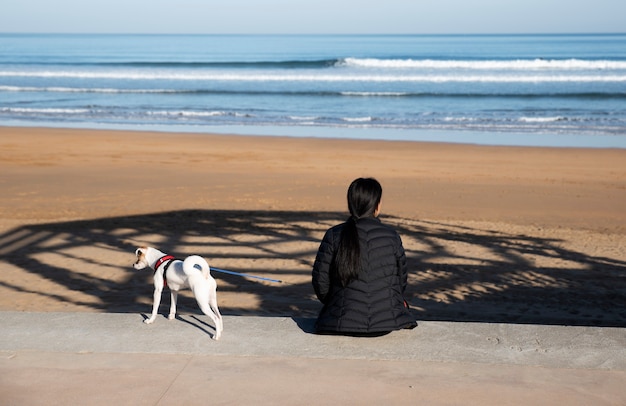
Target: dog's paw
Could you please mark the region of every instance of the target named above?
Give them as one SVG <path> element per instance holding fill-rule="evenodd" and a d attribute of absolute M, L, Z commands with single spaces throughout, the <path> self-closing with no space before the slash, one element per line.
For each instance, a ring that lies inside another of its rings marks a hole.
<path fill-rule="evenodd" d="M 176 317 L 175 313 L 170 314 L 168 315 L 168 319 L 171 320 L 175 319 L 175 315 Z"/>
<path fill-rule="evenodd" d="M 149 324 L 153 323 L 154 319 L 150 318 L 146 319 L 144 321 L 145 324 Z"/>

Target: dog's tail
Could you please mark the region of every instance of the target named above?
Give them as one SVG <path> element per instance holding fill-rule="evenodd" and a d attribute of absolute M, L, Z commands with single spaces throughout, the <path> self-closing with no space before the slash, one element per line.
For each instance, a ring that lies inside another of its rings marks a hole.
<path fill-rule="evenodd" d="M 210 268 L 207 262 L 203 257 L 196 255 L 192 255 L 184 259 L 183 264 L 183 271 L 188 277 L 195 273 L 200 269 L 205 279 L 208 279 L 210 272 Z"/>

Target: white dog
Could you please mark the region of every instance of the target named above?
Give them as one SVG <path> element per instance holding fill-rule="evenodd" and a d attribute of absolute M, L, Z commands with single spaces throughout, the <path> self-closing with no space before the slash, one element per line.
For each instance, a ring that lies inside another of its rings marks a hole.
<path fill-rule="evenodd" d="M 210 267 L 205 259 L 196 255 L 189 256 L 183 262 L 152 247 L 141 247 L 136 250 L 136 261 L 133 268 L 140 270 L 150 266 L 154 271 L 154 299 L 152 313 L 144 322 L 148 324 L 152 323 L 156 318 L 161 299 L 162 290 L 167 285 L 171 290 L 171 304 L 168 319 L 174 319 L 176 314 L 176 303 L 178 292 L 181 288 L 189 287 L 193 293 L 201 310 L 214 322 L 216 332 L 213 337 L 216 341 L 220 338 L 223 328 L 222 318 L 218 308 L 216 292 L 217 286 L 215 279 L 210 274 Z"/>

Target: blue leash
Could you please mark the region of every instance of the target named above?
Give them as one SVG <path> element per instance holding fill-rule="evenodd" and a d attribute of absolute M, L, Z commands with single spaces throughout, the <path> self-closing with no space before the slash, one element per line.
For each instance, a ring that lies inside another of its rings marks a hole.
<path fill-rule="evenodd" d="M 216 268 L 210 267 L 211 271 L 215 271 L 228 274 L 245 277 L 259 279 L 276 283 L 282 283 L 284 282 L 280 280 L 263 277 L 253 275 L 244 273 L 240 273 L 232 271 Z"/>

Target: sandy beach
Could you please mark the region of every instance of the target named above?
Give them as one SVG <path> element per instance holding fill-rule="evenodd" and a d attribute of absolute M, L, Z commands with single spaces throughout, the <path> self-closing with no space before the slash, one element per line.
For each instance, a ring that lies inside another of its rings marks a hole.
<path fill-rule="evenodd" d="M 352 178 L 373 175 L 384 185 L 382 220 L 397 227 L 403 239 L 411 271 L 407 297 L 417 320 L 466 321 L 626 327 L 626 150 L 474 146 L 470 145 L 328 139 L 0 127 L 0 187 L 0 266 L 4 274 L 0 286 L 0 310 L 82 312 L 149 312 L 152 292 L 150 271 L 136 272 L 132 267 L 135 246 L 152 245 L 176 256 L 200 253 L 213 267 L 275 279 L 282 283 L 215 272 L 220 308 L 225 315 L 314 316 L 320 308 L 310 285 L 310 269 L 323 231 L 345 218 L 345 191 Z M 188 293 L 180 299 L 180 313 L 198 313 L 197 307 Z"/>

